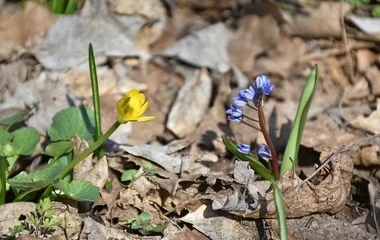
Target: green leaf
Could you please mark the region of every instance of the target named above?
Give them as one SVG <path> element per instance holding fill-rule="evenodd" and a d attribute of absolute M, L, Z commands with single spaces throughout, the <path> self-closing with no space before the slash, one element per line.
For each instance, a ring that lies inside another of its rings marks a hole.
<path fill-rule="evenodd" d="M 48 219 L 44 219 L 43 226 L 44 228 L 48 229 L 52 229 L 60 225 L 61 224 L 61 220 L 59 219 L 60 218 L 55 217 Z"/>
<path fill-rule="evenodd" d="M 154 226 L 150 231 L 152 232 L 163 233 L 166 227 L 165 225 L 161 224 Z"/>
<path fill-rule="evenodd" d="M 9 127 L 11 126 L 18 121 L 24 117 L 30 110 L 23 110 L 11 116 L 4 118 L 0 120 L 0 125 L 6 126 Z"/>
<path fill-rule="evenodd" d="M 30 174 L 28 174 L 25 172 L 21 172 L 17 175 L 11 179 L 10 178 L 7 182 L 13 187 L 24 191 L 31 189 L 38 190 L 44 188 L 55 180 L 58 179 L 59 176 L 62 172 L 64 168 L 63 161 L 57 161 L 57 163 L 56 163 L 50 167 L 45 168 L 41 170 L 38 170 Z"/>
<path fill-rule="evenodd" d="M 272 181 L 272 186 L 274 193 L 275 204 L 277 213 L 278 224 L 280 229 L 280 238 L 281 240 L 285 240 L 288 239 L 287 225 L 286 222 L 286 214 L 285 207 L 282 194 L 275 181 Z"/>
<path fill-rule="evenodd" d="M 155 175 L 159 173 L 154 169 L 154 168 L 151 162 L 149 162 L 145 164 L 143 169 L 145 170 L 143 171 L 149 175 Z"/>
<path fill-rule="evenodd" d="M 77 9 L 78 5 L 78 1 L 76 0 L 68 0 L 68 2 L 66 6 L 65 10 L 63 14 L 67 14 L 68 15 L 74 13 Z"/>
<path fill-rule="evenodd" d="M 64 154 L 69 152 L 73 149 L 74 143 L 70 141 L 62 141 L 58 142 L 55 142 L 51 143 L 46 147 L 45 151 L 45 155 L 51 156 L 54 157 L 59 157 Z"/>
<path fill-rule="evenodd" d="M 101 122 L 100 100 L 99 95 L 98 79 L 97 76 L 95 58 L 94 56 L 92 44 L 90 42 L 89 47 L 89 62 L 90 76 L 92 92 L 93 104 L 94 108 L 95 122 L 95 141 L 96 141 L 102 137 Z M 104 155 L 104 151 L 102 146 L 101 145 L 98 149 L 98 159 L 101 159 Z"/>
<path fill-rule="evenodd" d="M 82 140 L 86 140 L 90 145 L 94 142 L 93 138 L 94 132 L 94 115 L 93 111 L 89 108 L 85 107 L 70 107 L 60 111 L 53 117 L 53 121 L 52 125 L 48 129 L 48 134 L 52 141 L 69 141 L 74 134 L 78 135 Z"/>
<path fill-rule="evenodd" d="M 38 204 L 37 209 L 36 209 L 39 214 L 44 216 L 46 217 L 44 213 L 49 209 L 53 206 L 52 205 L 51 202 L 49 198 L 45 198 L 41 200 L 40 200 Z"/>
<path fill-rule="evenodd" d="M 131 225 L 131 229 L 137 230 L 135 229 L 140 229 L 142 228 L 142 224 L 140 219 L 137 219 L 133 221 Z"/>
<path fill-rule="evenodd" d="M 11 236 L 15 236 L 20 233 L 24 230 L 25 226 L 21 225 L 16 225 L 14 226 L 10 228 L 9 227 L 9 231 L 11 235 Z"/>
<path fill-rule="evenodd" d="M 380 18 L 380 5 L 378 4 L 374 6 L 373 7 L 371 10 L 371 15 L 376 18 Z"/>
<path fill-rule="evenodd" d="M 40 139 L 40 135 L 38 131 L 33 128 L 29 127 L 24 127 L 11 132 L 14 137 L 12 141 L 12 145 L 17 153 L 17 154 L 22 155 L 31 155 L 34 151 Z"/>
<path fill-rule="evenodd" d="M 121 181 L 130 181 L 134 180 L 137 173 L 137 170 L 133 169 L 128 170 L 124 171 L 121 177 Z"/>
<path fill-rule="evenodd" d="M 298 156 L 299 149 L 302 135 L 307 118 L 307 116 L 312 100 L 316 88 L 318 77 L 318 68 L 319 67 L 315 66 L 312 71 L 304 87 L 299 104 L 297 112 L 290 135 L 284 154 L 280 173 L 282 177 L 287 171 L 292 171 L 293 166 L 297 166 Z"/>
<path fill-rule="evenodd" d="M 7 142 L 9 142 L 13 139 L 13 135 L 11 134 L 7 131 L 3 129 L 0 129 L 0 145 L 2 145 Z"/>
<path fill-rule="evenodd" d="M 143 211 L 136 219 L 138 218 L 141 219 L 142 222 L 149 222 L 151 219 L 151 215 L 147 212 Z"/>
<path fill-rule="evenodd" d="M 96 186 L 89 182 L 82 179 L 77 179 L 70 182 L 69 182 L 65 180 L 60 180 L 57 184 L 56 182 L 55 187 L 59 189 L 63 192 L 69 197 L 77 201 L 87 201 L 94 202 L 99 199 L 100 195 L 100 188 Z"/>
<path fill-rule="evenodd" d="M 223 135 L 222 138 L 223 142 L 227 149 L 237 157 L 242 160 L 244 161 L 248 161 L 250 164 L 251 168 L 266 180 L 273 181 L 275 180 L 275 177 L 271 171 L 267 169 L 264 165 L 255 158 L 250 155 L 241 153 L 237 150 L 237 146 L 235 142 L 231 140 L 227 137 Z"/>
<path fill-rule="evenodd" d="M 51 3 L 50 8 L 53 13 L 57 13 L 60 14 L 64 12 L 66 4 L 66 0 L 51 0 Z"/>

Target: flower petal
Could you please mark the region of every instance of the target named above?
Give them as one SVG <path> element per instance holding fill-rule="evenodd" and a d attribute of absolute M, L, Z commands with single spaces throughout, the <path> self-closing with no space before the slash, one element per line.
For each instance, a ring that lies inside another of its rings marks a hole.
<path fill-rule="evenodd" d="M 156 118 L 155 116 L 142 116 L 138 118 L 137 121 L 139 122 L 143 122 L 152 120 Z"/>

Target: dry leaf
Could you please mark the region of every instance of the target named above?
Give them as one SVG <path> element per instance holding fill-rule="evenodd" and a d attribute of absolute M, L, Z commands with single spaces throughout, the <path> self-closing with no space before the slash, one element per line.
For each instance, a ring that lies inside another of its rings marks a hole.
<path fill-rule="evenodd" d="M 256 227 L 256 224 L 252 221 L 241 224 L 237 221 L 224 216 L 217 215 L 216 213 L 211 210 L 211 208 L 205 205 L 203 205 L 196 210 L 197 211 L 192 212 L 181 218 L 179 220 L 192 224 L 193 227 L 207 236 L 213 240 L 217 240 L 221 239 L 225 240 L 246 239 L 259 239 L 259 232 Z"/>
<path fill-rule="evenodd" d="M 332 214 L 340 211 L 345 205 L 350 194 L 351 184 L 351 180 L 353 172 L 353 163 L 351 157 L 343 153 L 332 157 L 334 158 L 331 161 L 331 172 L 324 180 L 317 185 L 310 183 L 306 183 L 300 186 L 298 186 L 302 181 L 301 179 L 289 172 L 282 177 L 281 188 L 288 218 L 296 218 L 301 217 L 315 213 L 330 213 Z M 260 205 L 250 213 L 233 211 L 231 212 L 240 216 L 256 218 L 276 218 L 276 210 L 272 193 L 268 194 L 266 193 L 269 188 L 268 188 L 264 188 L 258 193 L 260 197 L 256 199 Z M 326 154 L 322 153 L 321 156 Z"/>
<path fill-rule="evenodd" d="M 111 9 L 119 14 L 134 15 L 138 14 L 148 18 L 149 19 L 161 19 L 159 18 L 165 19 L 166 17 L 166 12 L 165 7 L 164 7 L 162 2 L 158 0 L 147 0 L 143 1 L 127 0 L 108 0 Z"/>
<path fill-rule="evenodd" d="M 53 24 L 57 17 L 51 14 L 50 10 L 45 6 L 34 1 L 26 1 L 24 5 L 23 9 L 15 13 L 4 13 L 0 15 L 0 39 L 8 41 L 14 44 L 24 45 L 28 42 L 32 43 L 39 38 L 43 37 L 43 36 L 52 24 Z"/>
<path fill-rule="evenodd" d="M 103 188 L 109 176 L 108 170 L 108 166 L 106 156 L 104 156 L 100 159 L 93 165 L 92 158 L 92 154 L 84 159 L 77 165 L 73 168 L 73 179 L 82 179 L 90 182 L 101 189 Z M 76 156 L 77 155 L 82 152 L 89 147 L 87 142 L 74 135 L 72 140 L 75 144 L 74 152 Z"/>
<path fill-rule="evenodd" d="M 142 145 L 136 145 L 134 146 L 120 146 L 120 150 L 121 149 L 127 152 L 132 155 L 142 157 L 151 161 L 161 166 L 170 172 L 175 173 L 180 173 L 183 169 L 183 168 L 187 166 L 190 160 L 188 156 L 182 157 L 184 156 L 178 156 L 178 154 L 169 154 L 171 149 L 167 146 Z"/>
<path fill-rule="evenodd" d="M 380 71 L 378 67 L 376 66 L 372 66 L 374 67 L 370 67 L 365 73 L 365 75 L 369 82 L 371 94 L 375 96 L 379 96 L 380 94 Z"/>
<path fill-rule="evenodd" d="M 207 70 L 203 69 L 200 71 L 195 71 L 190 73 L 186 78 L 185 84 L 183 86 L 179 91 L 177 97 L 173 106 L 169 114 L 167 123 L 166 124 L 167 128 L 180 138 L 182 138 L 186 136 L 195 130 L 197 126 L 202 119 L 206 112 L 208 108 L 211 97 L 212 91 L 212 83 L 211 79 L 208 74 Z"/>
<path fill-rule="evenodd" d="M 350 124 L 355 127 L 372 133 L 375 134 L 380 134 L 380 123 L 379 125 L 380 119 L 380 99 L 377 99 L 377 110 L 373 112 L 372 113 L 371 115 L 367 117 L 363 116 L 357 116 L 356 118 L 349 120 Z"/>
<path fill-rule="evenodd" d="M 87 64 L 88 58 L 88 44 L 92 43 L 97 64 L 104 62 L 106 56 L 118 56 L 118 57 L 147 55 L 135 47 L 136 35 L 145 22 L 143 18 L 135 16 L 114 16 L 109 13 L 107 8 L 106 1 L 102 0 L 90 0 L 85 2 L 81 15 L 62 16 L 51 27 L 46 37 L 37 50 L 35 55 L 40 62 L 45 68 L 54 69 L 62 69 L 76 67 L 81 64 Z"/>
<path fill-rule="evenodd" d="M 228 45 L 228 52 L 232 63 L 233 63 L 245 73 L 249 73 L 253 71 L 255 59 L 257 55 L 261 54 L 267 50 L 275 47 L 279 44 L 280 38 L 280 33 L 278 25 L 275 19 L 270 15 L 263 17 L 253 15 L 249 15 L 242 18 L 237 22 L 238 29 L 232 36 Z"/>
<path fill-rule="evenodd" d="M 342 28 L 340 18 L 342 13 L 344 16 L 352 10 L 353 6 L 345 2 L 344 3 L 338 2 L 318 2 L 319 6 L 317 8 L 313 6 L 307 9 L 307 14 L 297 14 L 293 17 L 288 17 L 289 28 L 289 32 L 292 34 L 301 36 L 306 37 L 314 37 L 318 38 L 327 37 L 342 37 Z"/>

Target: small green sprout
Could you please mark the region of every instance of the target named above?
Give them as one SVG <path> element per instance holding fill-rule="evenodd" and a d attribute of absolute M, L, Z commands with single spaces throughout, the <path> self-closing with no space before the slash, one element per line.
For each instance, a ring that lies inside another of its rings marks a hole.
<path fill-rule="evenodd" d="M 35 235 L 38 236 L 44 236 L 48 234 L 53 232 L 55 227 L 59 226 L 61 224 L 61 220 L 59 218 L 55 217 L 55 211 L 51 209 L 53 207 L 49 198 L 45 198 L 45 199 L 40 200 L 37 206 L 36 212 L 31 212 L 31 213 L 27 215 L 27 220 L 25 220 L 25 229 L 29 231 L 30 233 Z"/>
<path fill-rule="evenodd" d="M 121 219 L 121 221 L 129 225 L 132 230 L 137 230 L 144 234 L 145 235 L 149 234 L 153 232 L 158 233 L 162 233 L 165 229 L 165 225 L 161 224 L 159 224 L 155 226 L 150 223 L 151 219 L 151 215 L 147 212 L 143 211 L 142 213 L 135 218 L 129 219 L 131 218 L 125 218 Z"/>

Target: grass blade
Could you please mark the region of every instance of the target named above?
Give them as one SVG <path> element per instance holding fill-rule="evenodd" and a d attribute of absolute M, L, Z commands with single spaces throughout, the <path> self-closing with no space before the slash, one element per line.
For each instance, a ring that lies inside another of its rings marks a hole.
<path fill-rule="evenodd" d="M 306 83 L 302 93 L 296 116 L 293 125 L 289 139 L 284 153 L 280 174 L 282 177 L 287 171 L 291 171 L 297 164 L 299 148 L 302 135 L 307 118 L 307 116 L 312 100 L 315 91 L 318 78 L 318 69 L 317 65 L 315 65 Z"/>
<path fill-rule="evenodd" d="M 96 69 L 95 58 L 94 56 L 92 44 L 90 42 L 89 47 L 89 65 L 91 81 L 92 93 L 94 109 L 95 119 L 95 141 L 97 141 L 103 135 L 101 129 L 101 119 L 100 106 L 99 95 L 98 82 Z M 104 151 L 101 145 L 98 149 L 98 159 L 102 158 L 104 155 Z"/>

